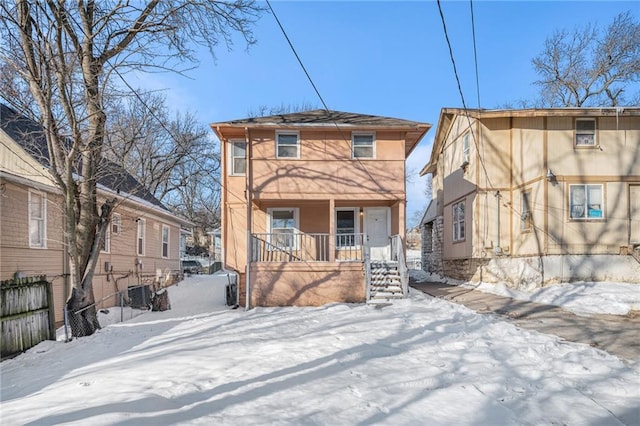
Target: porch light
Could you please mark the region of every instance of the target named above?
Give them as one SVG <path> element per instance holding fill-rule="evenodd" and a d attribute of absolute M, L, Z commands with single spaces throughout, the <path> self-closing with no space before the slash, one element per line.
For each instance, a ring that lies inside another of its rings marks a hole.
<path fill-rule="evenodd" d="M 363 208 L 360 208 L 359 213 L 360 217 L 363 217 Z"/>
<path fill-rule="evenodd" d="M 551 182 L 551 181 L 555 179 L 555 176 L 551 170 L 552 169 L 548 169 L 547 172 L 546 177 L 547 181 Z"/>

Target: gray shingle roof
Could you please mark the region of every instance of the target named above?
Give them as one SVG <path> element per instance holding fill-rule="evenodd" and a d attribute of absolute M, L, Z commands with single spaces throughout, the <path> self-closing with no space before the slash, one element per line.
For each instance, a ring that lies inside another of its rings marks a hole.
<path fill-rule="evenodd" d="M 0 103 L 0 128 L 30 155 L 45 167 L 50 167 L 50 157 L 42 126 L 4 104 Z M 98 184 L 117 192 L 123 192 L 137 197 L 156 206 L 168 211 L 166 207 L 129 173 L 116 163 L 103 158 L 99 167 Z"/>
<path fill-rule="evenodd" d="M 258 125 L 322 125 L 332 124 L 371 127 L 415 127 L 430 126 L 429 124 L 407 120 L 380 116 L 329 110 L 319 109 L 307 111 L 260 117 L 254 117 L 215 123 L 222 125 L 247 125 L 251 124 Z"/>

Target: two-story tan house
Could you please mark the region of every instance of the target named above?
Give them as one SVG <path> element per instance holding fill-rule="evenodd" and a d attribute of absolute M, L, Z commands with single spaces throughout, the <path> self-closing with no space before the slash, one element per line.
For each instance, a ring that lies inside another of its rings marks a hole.
<path fill-rule="evenodd" d="M 458 279 L 480 281 L 504 281 L 515 287 L 528 287 L 573 280 L 640 282 L 640 108 L 592 108 L 473 110 L 446 108 L 441 111 L 431 157 L 420 173 L 433 175 L 433 199 L 423 218 L 423 269 Z"/>
<path fill-rule="evenodd" d="M 48 170 L 48 153 L 41 129 L 38 125 L 7 106 L 0 104 L 0 280 L 11 279 L 16 273 L 27 276 L 46 275 L 53 285 L 56 322 L 62 321 L 63 308 L 70 291 L 68 280 L 68 263 L 67 252 L 64 248 L 64 219 L 62 194 L 55 184 Z M 116 294 L 138 284 L 164 279 L 170 273 L 178 272 L 180 267 L 179 247 L 180 241 L 180 226 L 188 223 L 170 212 L 129 174 L 111 163 L 110 172 L 99 177 L 99 198 L 117 197 L 119 201 L 112 217 L 100 255 L 93 284 L 95 300 L 102 301 L 98 308 L 113 306 L 120 302 Z"/>
<path fill-rule="evenodd" d="M 222 261 L 225 268 L 237 271 L 240 275 L 239 304 L 247 306 L 318 305 L 332 302 L 361 302 L 373 298 L 389 298 L 406 294 L 406 270 L 404 266 L 405 192 L 405 159 L 429 129 L 429 124 L 378 116 L 322 110 L 212 123 L 212 128 L 220 140 L 224 166 L 222 170 Z"/>

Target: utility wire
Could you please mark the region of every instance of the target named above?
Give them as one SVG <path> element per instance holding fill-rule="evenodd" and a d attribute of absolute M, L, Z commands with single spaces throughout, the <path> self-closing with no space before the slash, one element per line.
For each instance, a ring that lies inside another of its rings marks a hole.
<path fill-rule="evenodd" d="M 476 86 L 477 98 L 477 108 L 479 109 L 481 108 L 479 79 L 478 62 L 477 47 L 476 43 L 475 24 L 474 15 L 473 0 L 470 0 L 470 8 L 471 18 L 472 34 L 474 55 L 475 69 Z"/>
<path fill-rule="evenodd" d="M 470 116 L 464 96 L 453 52 L 446 25 L 445 19 L 441 5 L 441 1 L 437 0 L 437 4 L 439 11 L 443 27 L 443 29 L 449 52 L 458 89 L 461 99 L 465 115 L 468 121 L 469 129 L 471 129 L 472 125 Z M 494 189 L 484 162 L 484 161 L 480 155 L 480 162 L 485 174 L 488 186 L 492 189 Z M 475 146 L 478 153 L 480 152 L 479 145 L 474 131 L 470 131 Z"/>
<path fill-rule="evenodd" d="M 329 110 L 326 103 L 320 93 L 309 74 L 293 45 L 282 25 L 274 10 L 271 5 L 270 0 L 265 0 L 280 29 L 288 43 L 297 60 L 304 72 L 307 78 L 311 84 L 317 95 L 325 109 L 328 113 Z"/>

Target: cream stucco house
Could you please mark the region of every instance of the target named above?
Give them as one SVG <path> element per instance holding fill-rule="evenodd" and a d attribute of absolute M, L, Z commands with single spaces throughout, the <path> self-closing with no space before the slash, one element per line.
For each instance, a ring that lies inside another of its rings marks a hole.
<path fill-rule="evenodd" d="M 446 108 L 441 111 L 431 157 L 420 174 L 433 174 L 433 199 L 423 218 L 423 268 L 458 279 L 507 282 L 516 287 L 535 286 L 571 280 L 608 280 L 640 283 L 640 108 L 592 108 L 477 110 Z"/>
<path fill-rule="evenodd" d="M 402 297 L 407 291 L 407 274 L 404 265 L 405 193 L 405 159 L 429 129 L 429 124 L 378 116 L 322 110 L 212 123 L 212 127 L 221 142 L 224 165 L 222 175 L 222 218 L 221 233 L 223 266 L 240 274 L 239 304 L 247 306 L 318 305 L 330 302 L 362 302 L 368 299 Z"/>

